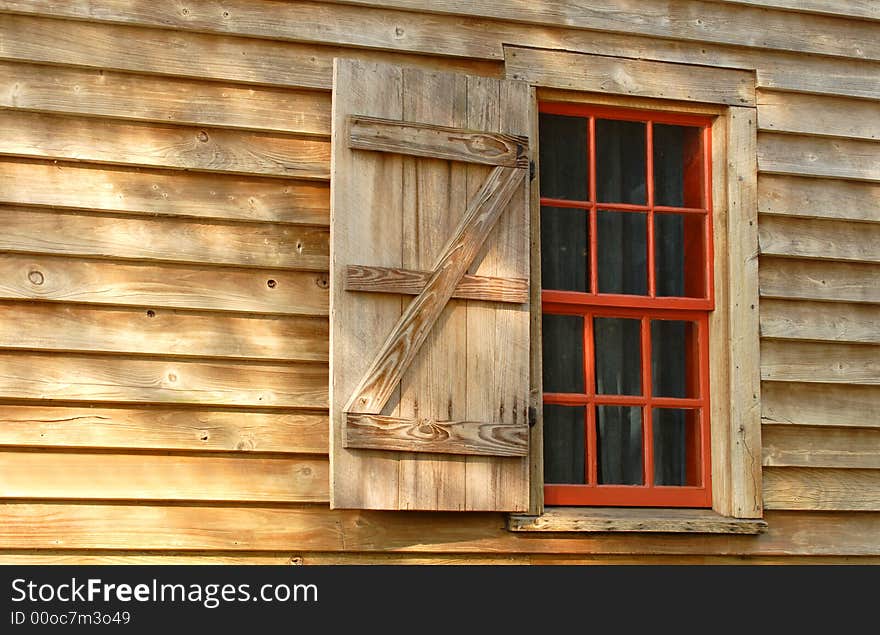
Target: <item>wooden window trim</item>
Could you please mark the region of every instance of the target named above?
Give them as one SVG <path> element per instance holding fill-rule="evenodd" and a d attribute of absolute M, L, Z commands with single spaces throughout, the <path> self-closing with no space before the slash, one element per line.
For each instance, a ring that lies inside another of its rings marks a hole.
<path fill-rule="evenodd" d="M 761 464 L 759 329 L 758 319 L 757 134 L 753 72 L 721 69 L 708 76 L 695 66 L 505 46 L 507 76 L 532 83 L 532 158 L 538 163 L 538 101 L 571 101 L 583 104 L 712 115 L 713 219 L 715 309 L 710 314 L 710 369 L 712 510 L 699 510 L 706 518 L 733 519 L 759 519 L 763 518 Z M 538 184 L 533 182 L 531 205 L 531 405 L 537 415 L 530 434 L 530 513 L 510 516 L 509 529 L 520 531 L 635 531 L 667 531 L 696 532 L 695 526 L 710 528 L 713 523 L 696 524 L 686 518 L 671 524 L 666 515 L 651 520 L 648 516 L 634 523 L 606 523 L 604 529 L 596 529 L 609 516 L 634 519 L 647 513 L 636 508 L 544 508 L 543 491 L 541 360 L 540 208 Z M 689 78 L 687 89 L 664 94 L 668 76 Z M 558 529 L 537 529 L 548 524 L 540 521 L 561 517 L 578 520 L 555 523 Z M 629 76 L 631 83 L 608 79 Z M 755 532 L 760 531 L 764 523 L 754 522 Z M 600 67 L 604 72 L 579 72 Z"/>

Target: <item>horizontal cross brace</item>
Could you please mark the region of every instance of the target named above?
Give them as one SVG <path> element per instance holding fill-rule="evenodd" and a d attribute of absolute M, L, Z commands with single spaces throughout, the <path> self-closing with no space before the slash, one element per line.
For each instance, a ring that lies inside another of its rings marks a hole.
<path fill-rule="evenodd" d="M 349 126 L 349 148 L 389 152 L 431 158 L 507 167 L 525 168 L 529 167 L 528 148 L 528 137 L 522 136 L 487 132 L 435 125 L 391 120 L 351 114 L 348 118 Z"/>
<path fill-rule="evenodd" d="M 348 265 L 345 272 L 344 288 L 348 291 L 354 291 L 419 295 L 431 277 L 431 272 L 387 267 L 356 265 Z M 470 275 L 463 275 L 451 297 L 461 299 L 503 302 L 523 304 L 529 300 L 528 280 L 520 278 L 505 278 Z"/>
<path fill-rule="evenodd" d="M 344 440 L 344 447 L 349 448 L 389 450 L 417 452 L 510 457 L 521 457 L 528 455 L 528 426 L 524 424 L 501 424 L 472 421 L 435 421 L 400 418 L 379 415 L 347 413 Z"/>

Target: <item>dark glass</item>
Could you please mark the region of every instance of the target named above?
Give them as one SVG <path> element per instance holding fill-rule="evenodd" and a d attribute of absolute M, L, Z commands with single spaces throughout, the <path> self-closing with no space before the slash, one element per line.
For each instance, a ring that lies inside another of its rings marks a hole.
<path fill-rule="evenodd" d="M 622 406 L 597 406 L 597 440 L 598 484 L 643 485 L 642 418 L 642 411 L 640 407 Z"/>
<path fill-rule="evenodd" d="M 541 285 L 543 289 L 564 290 L 584 292 L 589 291 L 589 211 L 582 209 L 573 208 L 541 207 Z"/>
<path fill-rule="evenodd" d="M 660 124 L 653 124 L 654 205 L 699 208 L 704 207 L 703 196 L 703 171 L 701 145 L 701 129 L 696 127 Z"/>
<path fill-rule="evenodd" d="M 547 404 L 543 404 L 543 413 L 544 483 L 584 484 L 586 480 L 585 473 L 585 408 Z"/>
<path fill-rule="evenodd" d="M 539 114 L 539 139 L 540 193 L 542 197 L 582 201 L 588 201 L 588 122 L 587 118 L 544 113 Z"/>
<path fill-rule="evenodd" d="M 596 175 L 597 201 L 611 203 L 646 204 L 646 124 L 642 122 L 597 119 L 595 124 L 596 146 Z"/>
<path fill-rule="evenodd" d="M 705 297 L 706 293 L 705 285 L 704 216 L 697 214 L 683 214 L 655 213 L 654 219 L 655 267 L 655 287 L 657 296 Z"/>
<path fill-rule="evenodd" d="M 700 471 L 698 463 L 699 457 L 699 431 L 697 419 L 698 413 L 694 410 L 663 408 L 654 408 L 652 412 L 654 478 L 654 485 L 676 486 L 699 485 Z M 688 456 L 691 452 L 695 456 Z"/>
<path fill-rule="evenodd" d="M 697 344 L 695 340 L 696 330 L 694 323 L 685 321 L 669 320 L 651 320 L 652 385 L 653 396 L 684 398 L 697 396 L 697 380 L 696 356 Z"/>
<path fill-rule="evenodd" d="M 596 394 L 637 395 L 642 394 L 641 379 L 641 363 L 640 320 L 634 319 L 597 317 L 593 321 L 594 335 Z"/>
<path fill-rule="evenodd" d="M 567 393 L 584 393 L 583 337 L 584 329 L 583 317 L 578 315 L 542 314 L 543 340 L 543 391 L 550 393 L 556 392 Z"/>
<path fill-rule="evenodd" d="M 598 292 L 603 293 L 648 295 L 647 269 L 647 214 L 642 212 L 622 212 L 598 210 L 597 221 L 597 258 Z"/>

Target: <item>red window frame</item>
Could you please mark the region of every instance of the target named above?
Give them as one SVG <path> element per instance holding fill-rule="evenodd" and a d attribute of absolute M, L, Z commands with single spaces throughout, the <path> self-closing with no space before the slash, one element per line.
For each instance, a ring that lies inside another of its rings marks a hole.
<path fill-rule="evenodd" d="M 585 406 L 585 484 L 544 484 L 545 505 L 711 507 L 710 414 L 709 387 L 709 312 L 714 310 L 712 219 L 711 133 L 712 117 L 568 103 L 539 102 L 539 112 L 587 118 L 588 124 L 588 201 L 578 201 L 540 197 L 541 206 L 583 209 L 589 216 L 589 292 L 542 289 L 542 313 L 584 316 L 584 393 L 543 393 L 543 403 L 570 406 Z M 595 124 L 596 118 L 644 122 L 646 126 L 646 186 L 647 200 L 645 205 L 598 202 L 596 194 L 596 145 Z M 644 212 L 647 216 L 647 295 L 598 293 L 597 219 L 599 209 L 620 212 Z M 593 322 L 594 316 L 640 319 L 641 395 L 596 394 Z M 596 407 L 605 405 L 641 407 L 642 413 L 642 485 L 598 484 Z M 658 123 L 699 127 L 701 162 L 688 168 L 684 176 L 685 201 L 701 200 L 703 207 L 674 207 L 655 205 L 653 125 Z M 690 359 L 687 376 L 689 398 L 658 397 L 652 395 L 650 321 L 662 319 L 688 321 L 694 325 L 694 335 L 689 338 L 685 353 Z M 685 239 L 685 286 L 690 297 L 656 296 L 654 216 L 663 213 L 683 214 L 685 218 L 702 217 L 702 241 Z M 654 485 L 653 409 L 660 407 L 686 409 L 688 416 L 686 481 L 695 485 Z"/>

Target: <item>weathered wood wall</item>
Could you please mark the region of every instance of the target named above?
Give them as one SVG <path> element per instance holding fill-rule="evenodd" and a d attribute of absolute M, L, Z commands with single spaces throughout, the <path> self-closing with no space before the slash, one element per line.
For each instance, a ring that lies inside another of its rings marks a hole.
<path fill-rule="evenodd" d="M 880 56 L 880 12 L 861 0 L 674 0 L 579 2 L 529 3 L 404 0 L 357 0 L 345 3 L 254 0 L 153 0 L 0 0 L 0 401 L 0 560 L 12 562 L 147 562 L 528 562 L 805 561 L 876 561 L 880 556 Z M 351 56 L 502 76 L 504 43 L 758 71 L 760 258 L 765 498 L 769 531 L 762 536 L 556 535 L 536 537 L 506 532 L 501 515 L 330 512 L 328 505 L 327 419 L 329 138 L 331 65 L 334 56 Z"/>

